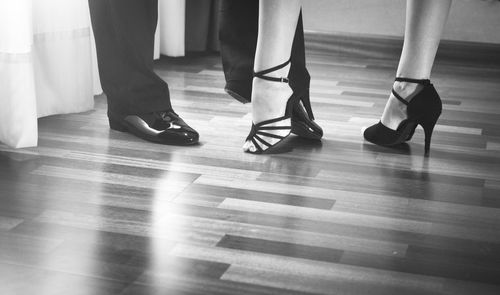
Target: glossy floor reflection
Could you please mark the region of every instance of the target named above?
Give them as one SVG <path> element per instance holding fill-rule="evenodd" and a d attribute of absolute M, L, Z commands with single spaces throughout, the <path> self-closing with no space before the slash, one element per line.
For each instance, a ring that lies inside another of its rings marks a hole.
<path fill-rule="evenodd" d="M 288 140 L 289 153 L 261 156 L 242 153 L 241 148 L 250 126 L 250 107 L 231 100 L 222 90 L 224 83 L 219 56 L 205 55 L 181 59 L 162 58 L 156 65 L 158 73 L 169 82 L 176 111 L 201 134 L 201 145 L 191 147 L 165 146 L 147 143 L 128 134 L 110 131 L 107 125 L 105 97 L 96 97 L 96 110 L 88 113 L 41 118 L 39 148 L 13 150 L 0 144 L 0 294 L 170 294 L 482 294 L 500 294 L 500 286 L 500 63 L 496 55 L 488 55 L 490 48 L 476 48 L 481 55 L 472 60 L 456 60 L 456 56 L 438 55 L 433 79 L 444 100 L 444 112 L 436 128 L 429 158 L 423 157 L 423 132 L 419 129 L 410 143 L 394 148 L 379 147 L 362 141 L 361 128 L 376 122 L 383 109 L 396 66 L 396 57 L 380 55 L 376 60 L 356 49 L 343 56 L 320 48 L 326 44 L 312 38 L 308 57 L 312 78 L 312 99 L 317 119 L 326 132 L 323 142 L 309 142 L 294 136 Z M 445 44 L 445 49 L 461 50 L 460 44 Z"/>

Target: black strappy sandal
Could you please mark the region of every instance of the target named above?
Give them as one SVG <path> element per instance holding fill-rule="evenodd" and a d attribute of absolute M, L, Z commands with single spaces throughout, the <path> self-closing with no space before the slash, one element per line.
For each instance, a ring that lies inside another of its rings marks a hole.
<path fill-rule="evenodd" d="M 260 122 L 256 124 L 252 122 L 252 128 L 246 140 L 252 142 L 256 149 L 255 151 L 246 150 L 246 152 L 257 154 L 265 153 L 270 151 L 284 139 L 290 135 L 292 129 L 291 120 L 294 109 L 298 109 L 299 104 L 302 94 L 297 92 L 293 85 L 288 83 L 290 82 L 288 77 L 279 77 L 281 78 L 266 76 L 270 73 L 280 69 L 288 65 L 291 61 L 291 59 L 281 64 L 272 68 L 258 72 L 254 72 L 254 77 L 270 81 L 289 84 L 292 89 L 293 93 L 288 100 L 287 103 L 284 116 Z M 271 132 L 277 130 L 288 130 L 288 133 L 284 136 L 272 133 Z M 286 124 L 275 126 L 277 125 L 269 126 L 269 125 L 282 121 Z M 279 140 L 271 144 L 268 138 L 277 139 Z M 290 122 L 286 122 L 286 120 L 290 120 Z"/>
<path fill-rule="evenodd" d="M 411 139 L 417 126 L 420 125 L 423 127 L 425 134 L 425 155 L 429 155 L 431 138 L 434 127 L 442 111 L 442 102 L 432 83 L 426 79 L 422 80 L 407 78 L 396 78 L 395 81 L 416 83 L 424 86 L 409 102 L 405 100 L 392 88 L 392 94 L 401 102 L 407 106 L 407 110 L 408 118 L 402 121 L 396 131 L 387 127 L 380 122 L 366 129 L 364 133 L 364 138 L 368 141 L 381 146 L 392 146 L 400 144 Z"/>

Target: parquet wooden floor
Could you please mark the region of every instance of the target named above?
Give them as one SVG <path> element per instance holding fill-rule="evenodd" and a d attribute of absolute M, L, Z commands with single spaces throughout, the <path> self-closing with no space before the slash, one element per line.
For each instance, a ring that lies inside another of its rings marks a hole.
<path fill-rule="evenodd" d="M 156 65 L 157 72 L 169 83 L 176 111 L 201 134 L 201 144 L 193 147 L 164 146 L 147 143 L 128 134 L 110 131 L 107 124 L 105 97 L 96 96 L 96 110 L 88 113 L 55 116 L 39 120 L 40 147 L 16 150 L 0 145 L 0 295 L 47 294 L 229 294 L 454 294 L 500 294 L 500 67 L 488 54 L 475 57 L 473 52 L 495 52 L 485 46 L 444 46 L 438 57 L 432 78 L 444 101 L 444 112 L 434 132 L 430 158 L 423 157 L 423 133 L 420 128 L 410 143 L 397 149 L 381 148 L 363 141 L 360 129 L 378 121 L 394 78 L 398 50 L 385 50 L 376 44 L 361 50 L 334 54 L 328 44 L 309 37 L 308 60 L 312 77 L 312 99 L 318 123 L 326 130 L 323 142 L 310 142 L 294 137 L 289 140 L 290 151 L 285 154 L 258 156 L 243 153 L 241 148 L 250 126 L 250 105 L 239 104 L 224 93 L 220 59 L 216 54 L 200 55 L 180 59 L 162 58 Z"/>

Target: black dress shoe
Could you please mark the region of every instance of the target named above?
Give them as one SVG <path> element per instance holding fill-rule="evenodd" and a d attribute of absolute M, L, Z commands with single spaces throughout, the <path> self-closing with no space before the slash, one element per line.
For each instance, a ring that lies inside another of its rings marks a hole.
<path fill-rule="evenodd" d="M 128 132 L 133 134 L 140 138 L 157 143 L 171 145 L 191 145 L 197 143 L 199 139 L 199 134 L 182 120 L 174 111 L 170 110 L 168 111 L 161 111 L 143 114 L 120 116 L 108 111 L 108 116 L 111 129 L 123 132 Z"/>

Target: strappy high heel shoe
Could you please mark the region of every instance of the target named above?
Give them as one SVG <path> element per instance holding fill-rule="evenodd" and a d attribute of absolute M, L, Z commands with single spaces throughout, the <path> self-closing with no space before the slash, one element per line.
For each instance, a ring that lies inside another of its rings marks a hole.
<path fill-rule="evenodd" d="M 378 145 L 387 146 L 392 146 L 400 144 L 411 139 L 417 126 L 420 125 L 423 127 L 425 135 L 425 155 L 429 154 L 432 133 L 435 125 L 442 111 L 442 103 L 439 96 L 430 80 L 423 80 L 407 78 L 396 78 L 395 81 L 415 83 L 422 85 L 423 87 L 409 102 L 403 99 L 393 88 L 392 93 L 400 102 L 406 105 L 408 118 L 402 121 L 396 130 L 391 129 L 387 127 L 380 122 L 366 129 L 364 133 L 364 138 L 368 141 Z"/>
<path fill-rule="evenodd" d="M 246 152 L 257 154 L 265 153 L 270 151 L 280 143 L 285 138 L 290 135 L 292 129 L 291 120 L 294 109 L 301 110 L 298 108 L 300 100 L 303 96 L 290 81 L 288 77 L 276 77 L 268 76 L 268 74 L 285 67 L 291 62 L 291 59 L 281 64 L 272 68 L 258 72 L 254 72 L 254 77 L 273 82 L 286 83 L 292 88 L 293 93 L 287 101 L 285 112 L 283 116 L 264 121 L 257 123 L 252 123 L 252 127 L 246 141 L 251 141 L 255 147 L 254 151 L 250 150 L 246 150 Z M 272 132 L 275 131 L 287 131 L 287 135 L 282 135 Z M 279 122 L 281 124 L 275 124 Z"/>
<path fill-rule="evenodd" d="M 295 134 L 306 139 L 319 140 L 323 137 L 323 130 L 315 121 L 310 102 L 308 86 L 299 86 L 306 88 L 301 97 L 301 104 L 295 105 L 292 112 L 291 121 L 291 133 Z M 236 87 L 231 88 L 228 84 L 224 90 L 231 96 L 240 102 L 245 103 L 250 103 L 250 95 L 251 91 L 244 91 L 240 89 L 236 90 Z M 306 71 L 306 79 L 301 83 L 309 85 L 309 76 Z M 291 73 L 294 69 L 293 63 L 290 71 Z M 296 77 L 299 79 L 304 79 L 304 77 Z M 247 93 L 244 95 L 239 93 Z"/>

